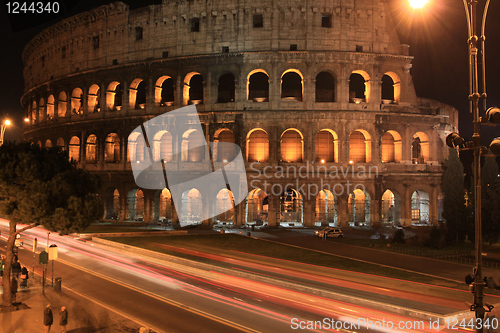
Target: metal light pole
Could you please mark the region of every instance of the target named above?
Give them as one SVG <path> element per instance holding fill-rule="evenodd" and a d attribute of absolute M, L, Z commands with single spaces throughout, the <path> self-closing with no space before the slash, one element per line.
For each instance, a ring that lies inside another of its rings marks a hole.
<path fill-rule="evenodd" d="M 5 131 L 7 126 L 11 125 L 11 124 L 10 120 L 6 119 L 0 126 L 0 146 L 3 145 L 4 141 L 4 137 Z"/>

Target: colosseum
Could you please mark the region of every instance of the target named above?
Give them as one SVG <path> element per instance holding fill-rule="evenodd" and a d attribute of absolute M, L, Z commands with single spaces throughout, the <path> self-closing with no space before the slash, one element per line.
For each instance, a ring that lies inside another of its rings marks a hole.
<path fill-rule="evenodd" d="M 102 6 L 66 19 L 44 30 L 28 43 L 23 52 L 25 91 L 21 101 L 25 115 L 24 139 L 44 147 L 62 147 L 79 166 L 101 176 L 105 220 L 160 222 L 179 224 L 180 217 L 189 224 L 224 225 L 263 225 L 288 227 L 400 225 L 404 226 L 436 224 L 441 218 L 443 163 L 447 155 L 445 136 L 458 128 L 458 110 L 436 101 L 417 97 L 411 76 L 412 58 L 408 46 L 400 43 L 385 0 L 309 1 L 302 0 L 237 2 L 217 0 L 165 1 L 133 10 L 121 1 Z M 202 191 L 193 186 L 175 194 L 182 204 L 175 207 L 170 189 L 144 189 L 135 184 L 131 163 L 144 163 L 149 152 L 155 162 L 161 161 L 171 172 L 190 173 L 188 164 L 210 161 L 219 169 L 235 156 L 235 150 L 219 144 L 230 141 L 240 148 L 245 164 L 249 195 L 235 207 L 232 192 L 223 186 Z M 180 136 L 161 130 L 146 138 L 133 130 L 145 122 L 165 113 L 192 104 L 197 108 L 200 124 L 176 123 Z M 213 142 L 212 153 L 206 154 L 194 148 L 200 142 Z M 210 212 L 207 220 L 201 212 Z M 213 211 L 225 211 L 214 216 Z"/>

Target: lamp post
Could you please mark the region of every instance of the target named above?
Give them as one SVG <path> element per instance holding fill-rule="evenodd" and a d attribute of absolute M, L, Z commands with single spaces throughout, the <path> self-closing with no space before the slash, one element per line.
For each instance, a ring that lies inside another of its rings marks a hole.
<path fill-rule="evenodd" d="M 11 125 L 11 124 L 10 120 L 6 119 L 0 126 L 0 146 L 3 145 L 4 141 L 4 137 L 5 131 L 7 126 Z"/>
<path fill-rule="evenodd" d="M 456 133 L 449 134 L 446 140 L 448 146 L 466 150 L 474 150 L 474 208 L 475 230 L 475 260 L 476 264 L 473 270 L 474 279 L 471 290 L 474 295 L 474 303 L 470 306 L 470 310 L 475 312 L 476 319 L 475 324 L 476 332 L 483 332 L 483 328 L 485 313 L 492 310 L 494 306 L 487 304 L 486 307 L 483 300 L 484 294 L 484 286 L 482 270 L 482 230 L 481 207 L 481 171 L 480 158 L 488 149 L 481 146 L 480 125 L 489 122 L 500 123 L 500 111 L 497 107 L 486 110 L 485 55 L 485 24 L 490 0 L 484 0 L 484 7 L 480 22 L 478 20 L 477 5 L 479 0 L 463 0 L 466 17 L 468 34 L 469 80 L 469 110 L 473 115 L 474 133 L 471 141 L 467 142 Z M 500 154 L 500 138 L 496 138 L 490 145 L 490 150 L 496 155 Z M 425 4 L 425 0 L 410 0 L 410 5 L 415 8 L 420 8 Z M 486 117 L 480 117 L 480 103 L 482 99 L 482 111 L 486 113 Z M 480 24 L 480 36 L 477 35 L 479 22 Z M 417 1 L 417 5 L 411 2 Z"/>

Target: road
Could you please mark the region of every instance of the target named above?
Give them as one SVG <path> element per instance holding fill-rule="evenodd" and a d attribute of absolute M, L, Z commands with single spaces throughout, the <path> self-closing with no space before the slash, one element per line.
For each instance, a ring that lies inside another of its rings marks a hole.
<path fill-rule="evenodd" d="M 61 277 L 63 286 L 126 316 L 148 324 L 158 332 L 285 332 L 306 323 L 332 318 L 337 322 L 348 323 L 360 317 L 376 322 L 410 322 L 414 320 L 401 315 L 390 314 L 375 308 L 349 304 L 344 302 L 286 288 L 262 281 L 248 279 L 230 274 L 224 274 L 217 270 L 201 269 L 195 265 L 188 267 L 178 263 L 155 260 L 142 255 L 124 254 L 91 242 L 83 242 L 72 237 L 50 234 L 50 243 L 58 246 L 59 258 L 54 265 L 55 276 Z M 286 270 L 273 271 L 272 266 L 256 267 L 240 259 L 228 264 L 236 271 L 248 270 L 253 274 L 266 274 L 268 279 L 288 279 L 292 282 L 315 286 L 330 285 L 358 292 L 377 294 L 361 284 L 343 284 L 336 280 L 318 280 L 313 271 L 308 275 Z M 46 231 L 40 227 L 24 232 L 25 248 L 20 249 L 20 258 L 23 264 L 32 263 L 31 243 L 34 237 L 38 238 L 37 252 L 45 248 Z M 313 329 L 309 331 L 327 331 L 374 332 L 366 327 L 349 327 L 343 330 Z M 442 299 L 422 299 L 421 303 L 446 302 Z M 208 260 L 222 262 L 227 259 L 213 257 Z M 459 305 L 448 301 L 449 308 L 456 309 Z M 416 332 L 411 329 L 398 331 L 399 332 Z M 41 272 L 41 265 L 36 265 L 37 272 Z M 5 226 L 1 225 L 2 234 L 5 234 Z M 386 331 L 383 327 L 374 331 Z M 433 331 L 426 328 L 418 331 Z"/>

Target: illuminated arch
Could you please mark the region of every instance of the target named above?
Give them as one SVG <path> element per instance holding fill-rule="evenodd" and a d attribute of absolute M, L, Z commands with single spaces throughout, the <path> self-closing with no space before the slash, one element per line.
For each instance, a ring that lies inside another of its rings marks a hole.
<path fill-rule="evenodd" d="M 175 91 L 173 78 L 167 75 L 163 75 L 156 81 L 155 88 L 155 104 L 161 106 L 169 106 L 173 105 L 174 101 Z"/>
<path fill-rule="evenodd" d="M 154 192 L 153 199 L 153 220 L 163 222 L 172 222 L 174 208 L 171 193 L 166 187 L 162 190 L 158 190 Z"/>
<path fill-rule="evenodd" d="M 98 150 L 97 139 L 96 135 L 93 134 L 88 136 L 86 143 L 86 163 L 97 163 L 98 159 Z"/>
<path fill-rule="evenodd" d="M 37 105 L 36 101 L 33 101 L 31 105 L 31 109 L 32 121 L 33 124 L 37 122 L 39 120 L 38 116 L 38 112 Z"/>
<path fill-rule="evenodd" d="M 51 120 L 54 118 L 55 108 L 55 99 L 53 95 L 50 95 L 47 100 L 47 120 Z"/>
<path fill-rule="evenodd" d="M 295 69 L 288 69 L 282 74 L 281 79 L 281 99 L 300 101 L 304 100 L 303 99 L 303 76 L 301 72 Z"/>
<path fill-rule="evenodd" d="M 333 131 L 329 129 L 322 129 L 317 133 L 315 140 L 315 161 L 320 163 L 333 162 L 338 163 L 339 159 L 338 160 L 339 146 L 339 142 L 337 134 Z"/>
<path fill-rule="evenodd" d="M 110 188 L 106 191 L 105 196 L 105 211 L 104 218 L 110 220 L 117 220 L 119 219 L 120 211 L 120 194 L 117 188 Z"/>
<path fill-rule="evenodd" d="M 163 130 L 158 132 L 154 135 L 153 142 L 153 160 L 158 161 L 162 160 L 165 162 L 171 162 L 173 158 L 173 139 L 171 133 L 167 131 Z"/>
<path fill-rule="evenodd" d="M 402 203 L 401 196 L 396 192 L 388 189 L 382 194 L 381 201 L 381 222 L 388 225 L 395 226 L 401 226 L 401 219 Z"/>
<path fill-rule="evenodd" d="M 281 194 L 280 199 L 280 209 L 281 215 L 280 223 L 288 223 L 288 226 L 293 225 L 296 223 L 302 223 L 303 219 L 303 202 L 301 194 L 296 190 L 292 188 L 288 188 Z M 283 226 L 287 226 L 286 224 Z"/>
<path fill-rule="evenodd" d="M 146 144 L 144 138 L 142 134 L 137 132 L 132 132 L 128 138 L 128 158 L 131 163 L 139 163 L 144 162 L 146 149 Z"/>
<path fill-rule="evenodd" d="M 61 118 L 66 116 L 67 108 L 67 96 L 66 92 L 62 91 L 59 93 L 58 102 L 58 107 L 57 111 L 58 117 L 60 117 Z"/>
<path fill-rule="evenodd" d="M 371 198 L 369 193 L 358 188 L 351 192 L 348 198 L 348 216 L 350 225 L 359 226 L 370 226 L 370 220 Z"/>
<path fill-rule="evenodd" d="M 87 99 L 88 112 L 90 113 L 99 112 L 100 110 L 100 88 L 97 84 L 93 84 L 89 89 Z"/>
<path fill-rule="evenodd" d="M 80 162 L 80 139 L 76 136 L 74 136 L 70 139 L 69 144 L 69 157 L 70 161 L 72 160 L 78 163 Z"/>
<path fill-rule="evenodd" d="M 63 138 L 61 137 L 57 139 L 56 146 L 64 150 L 65 148 L 65 142 Z"/>
<path fill-rule="evenodd" d="M 366 130 L 358 129 L 350 133 L 349 140 L 349 163 L 371 163 L 371 138 L 369 134 Z"/>
<path fill-rule="evenodd" d="M 250 72 L 247 77 L 247 100 L 251 100 L 255 102 L 264 102 L 269 100 L 269 75 L 265 70 L 261 69 L 255 69 Z"/>
<path fill-rule="evenodd" d="M 214 205 L 216 218 L 217 222 L 234 222 L 235 213 L 234 208 L 234 200 L 232 192 L 226 188 L 223 188 L 217 193 L 216 198 Z"/>
<path fill-rule="evenodd" d="M 256 224 L 267 223 L 268 219 L 268 197 L 265 191 L 258 189 L 254 189 L 248 193 L 246 204 L 246 223 L 250 225 L 251 224 Z"/>
<path fill-rule="evenodd" d="M 401 84 L 399 76 L 393 72 L 387 72 L 382 76 L 381 87 L 381 98 L 383 102 L 386 101 L 390 103 L 394 103 L 398 104 L 400 102 L 401 94 Z"/>
<path fill-rule="evenodd" d="M 120 155 L 121 151 L 120 144 L 120 139 L 117 133 L 111 133 L 107 135 L 105 142 L 105 161 L 108 163 L 118 163 L 120 160 Z"/>
<path fill-rule="evenodd" d="M 185 131 L 182 137 L 181 150 L 181 161 L 188 162 L 202 162 L 205 157 L 206 142 L 202 132 L 201 134 L 198 130 L 192 129 Z"/>
<path fill-rule="evenodd" d="M 337 203 L 335 197 L 331 191 L 324 189 L 319 192 L 316 198 L 315 219 L 315 223 L 317 226 L 321 226 L 326 223 L 330 226 L 337 226 Z"/>
<path fill-rule="evenodd" d="M 106 93 L 106 105 L 108 110 L 120 110 L 122 106 L 123 90 L 122 85 L 117 81 L 113 81 L 108 85 Z"/>
<path fill-rule="evenodd" d="M 228 129 L 220 129 L 215 133 L 214 140 L 214 149 L 213 154 L 216 161 L 222 162 L 226 162 L 231 161 L 235 158 L 236 152 L 235 137 L 232 131 Z"/>
<path fill-rule="evenodd" d="M 251 130 L 247 135 L 246 149 L 247 159 L 248 162 L 267 162 L 269 159 L 269 140 L 268 135 L 266 131 L 260 128 L 256 128 Z"/>
<path fill-rule="evenodd" d="M 133 189 L 128 192 L 127 197 L 127 208 L 128 206 L 127 215 L 127 220 L 136 221 L 144 221 L 144 195 L 142 189 Z"/>
<path fill-rule="evenodd" d="M 186 75 L 184 79 L 183 94 L 183 105 L 194 104 L 203 104 L 204 93 L 203 90 L 203 83 L 204 85 L 203 77 L 200 73 L 196 72 L 191 72 Z"/>
<path fill-rule="evenodd" d="M 370 100 L 370 94 L 371 88 L 370 81 L 370 77 L 366 71 L 360 70 L 354 70 L 351 74 L 349 78 L 349 102 L 354 103 L 366 102 L 367 104 Z"/>
<path fill-rule="evenodd" d="M 304 142 L 302 133 L 296 129 L 292 128 L 284 131 L 281 137 L 280 147 L 281 153 L 281 160 L 287 162 L 302 162 L 303 158 L 304 148 Z"/>
<path fill-rule="evenodd" d="M 427 192 L 419 190 L 413 192 L 411 200 L 411 206 L 412 224 L 429 224 L 430 220 L 429 211 L 429 196 Z"/>
<path fill-rule="evenodd" d="M 200 191 L 193 187 L 190 191 L 185 191 L 182 195 L 181 221 L 187 224 L 196 224 L 201 223 L 202 219 L 203 208 L 202 197 Z"/>
<path fill-rule="evenodd" d="M 139 78 L 135 78 L 132 82 L 129 87 L 129 109 L 144 109 L 145 107 L 147 97 L 146 84 L 143 79 Z"/>
<path fill-rule="evenodd" d="M 50 139 L 47 139 L 45 143 L 45 148 L 52 148 L 52 143 Z"/>
<path fill-rule="evenodd" d="M 389 130 L 382 136 L 381 157 L 381 163 L 395 162 L 400 163 L 402 159 L 402 140 L 400 135 L 397 131 Z"/>
<path fill-rule="evenodd" d="M 83 113 L 83 108 L 82 110 L 83 102 L 83 92 L 81 88 L 76 88 L 72 91 L 71 98 L 71 115 L 75 114 L 79 115 Z"/>
<path fill-rule="evenodd" d="M 42 97 L 39 101 L 38 108 L 38 113 L 39 121 L 41 122 L 45 120 L 45 101 Z"/>
<path fill-rule="evenodd" d="M 423 164 L 429 162 L 429 139 L 427 135 L 423 132 L 418 132 L 413 135 L 412 140 L 411 153 L 412 159 L 412 163 L 417 164 Z"/>

